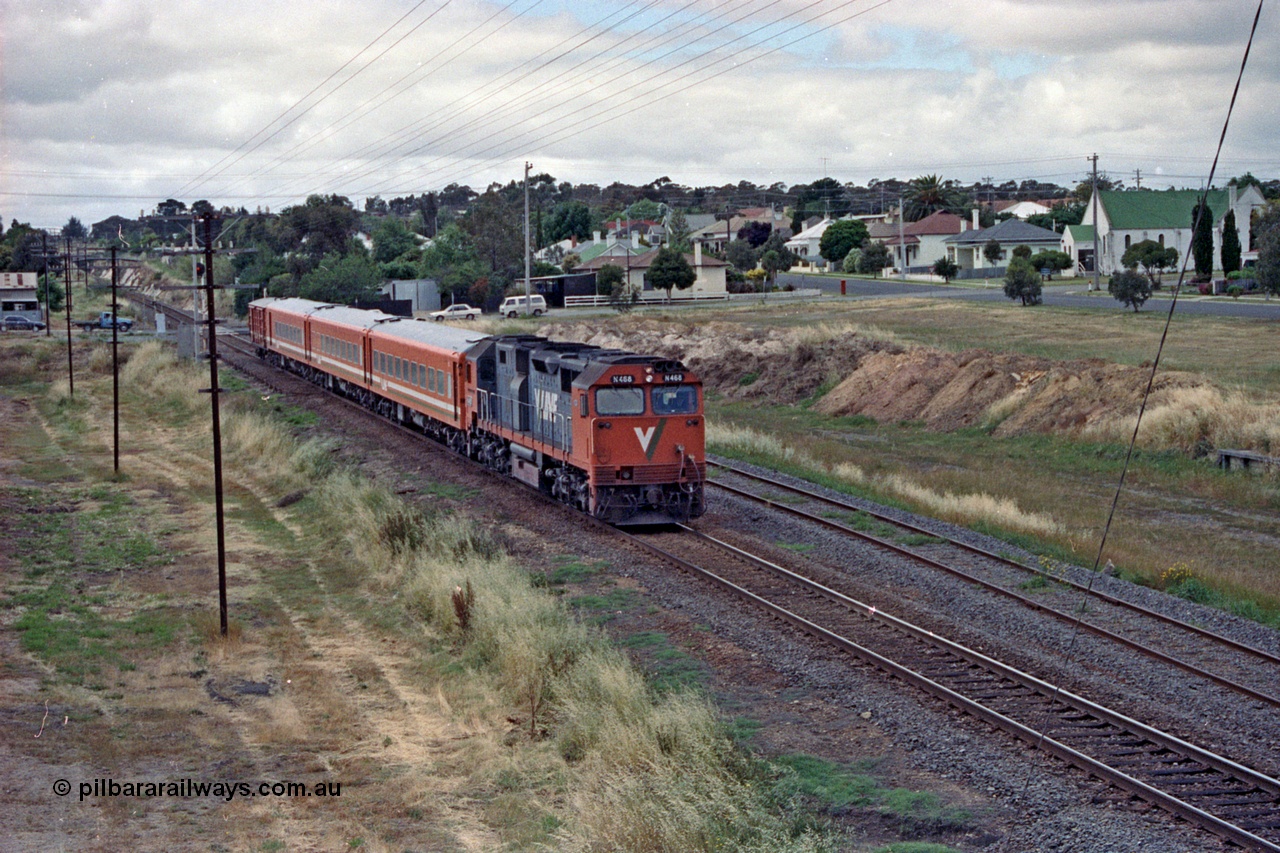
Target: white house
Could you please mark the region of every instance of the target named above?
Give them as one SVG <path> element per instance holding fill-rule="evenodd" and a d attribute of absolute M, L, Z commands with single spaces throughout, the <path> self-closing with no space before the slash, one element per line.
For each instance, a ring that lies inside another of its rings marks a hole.
<path fill-rule="evenodd" d="M 824 218 L 816 224 L 803 230 L 785 242 L 786 248 L 795 253 L 798 259 L 796 266 L 799 270 L 826 268 L 828 263 L 821 256 L 819 247 L 822 236 L 834 220 L 828 218 Z"/>
<path fill-rule="evenodd" d="M 1083 225 L 1096 227 L 1099 244 L 1099 269 L 1102 274 L 1111 274 L 1122 268 L 1121 257 L 1133 243 L 1149 240 L 1178 249 L 1180 262 L 1190 250 L 1194 210 L 1203 194 L 1213 216 L 1214 264 L 1219 266 L 1224 218 L 1229 210 L 1233 210 L 1244 259 L 1256 258 L 1256 247 L 1251 246 L 1249 233 L 1252 212 L 1265 206 L 1265 200 L 1256 187 L 1251 185 L 1239 192 L 1233 183 L 1227 189 L 1203 191 L 1193 190 L 1140 191 L 1099 191 L 1096 218 L 1094 203 L 1086 204 Z M 1079 258 L 1082 247 L 1077 243 L 1072 258 Z"/>

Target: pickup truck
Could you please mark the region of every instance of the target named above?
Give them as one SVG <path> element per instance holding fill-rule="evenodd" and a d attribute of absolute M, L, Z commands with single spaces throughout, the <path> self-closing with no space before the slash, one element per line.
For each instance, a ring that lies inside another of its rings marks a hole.
<path fill-rule="evenodd" d="M 97 317 L 91 320 L 79 321 L 75 324 L 86 332 L 98 329 L 111 329 L 114 324 L 120 331 L 129 332 L 134 322 L 131 318 L 117 318 L 109 311 L 103 311 Z"/>

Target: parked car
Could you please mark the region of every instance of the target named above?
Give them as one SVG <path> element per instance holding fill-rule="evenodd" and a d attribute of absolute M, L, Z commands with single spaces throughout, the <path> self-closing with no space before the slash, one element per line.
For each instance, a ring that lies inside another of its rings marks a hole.
<path fill-rule="evenodd" d="M 499 309 L 499 313 L 508 318 L 514 318 L 519 314 L 531 314 L 536 317 L 544 314 L 547 310 L 547 305 L 544 296 L 537 294 L 529 296 L 510 296 L 503 301 Z"/>
<path fill-rule="evenodd" d="M 45 323 L 30 319 L 26 317 L 18 315 L 10 315 L 4 317 L 2 322 L 4 330 L 8 331 L 23 330 L 28 330 L 37 331 L 45 329 Z"/>
<path fill-rule="evenodd" d="M 480 309 L 462 303 L 458 303 L 441 310 L 429 313 L 430 318 L 435 321 L 456 320 L 461 319 L 470 320 L 474 320 L 480 315 Z"/>

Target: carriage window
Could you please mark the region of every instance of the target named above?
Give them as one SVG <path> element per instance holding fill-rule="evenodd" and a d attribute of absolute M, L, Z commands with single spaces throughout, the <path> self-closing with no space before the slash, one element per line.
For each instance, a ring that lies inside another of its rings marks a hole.
<path fill-rule="evenodd" d="M 678 386 L 664 386 L 652 388 L 652 402 L 654 415 L 672 415 L 693 414 L 697 412 L 698 406 L 697 391 L 695 386 L 685 385 Z"/>
<path fill-rule="evenodd" d="M 428 367 L 428 381 L 427 390 L 431 392 L 437 392 L 437 377 L 435 369 Z"/>
<path fill-rule="evenodd" d="M 644 413 L 644 389 L 637 387 L 621 387 L 619 388 L 599 388 L 596 393 L 596 406 L 597 414 L 602 416 L 617 415 L 639 415 Z"/>

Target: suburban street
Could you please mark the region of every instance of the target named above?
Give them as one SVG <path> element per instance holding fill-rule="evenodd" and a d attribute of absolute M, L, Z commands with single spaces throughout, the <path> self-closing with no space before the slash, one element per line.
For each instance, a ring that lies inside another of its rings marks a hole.
<path fill-rule="evenodd" d="M 850 298 L 876 298 L 893 297 L 916 298 L 950 298 L 984 302 L 1012 303 L 1004 294 L 997 279 L 989 286 L 958 286 L 888 279 L 870 280 L 850 277 L 846 279 L 846 296 Z M 1181 313 L 1280 320 L 1280 301 L 1234 300 L 1222 297 L 1208 298 L 1196 293 L 1189 294 L 1184 291 L 1178 302 L 1177 310 Z M 1106 293 L 1104 278 L 1101 293 L 1090 294 L 1085 283 L 1077 281 L 1064 284 L 1050 283 L 1043 288 L 1044 305 L 1119 311 L 1130 311 Z M 840 278 L 820 275 L 783 273 L 778 276 L 779 285 L 790 284 L 797 288 L 818 288 L 825 294 L 840 294 Z M 1167 284 L 1165 290 L 1155 295 L 1143 306 L 1142 311 L 1167 311 L 1169 299 Z"/>

